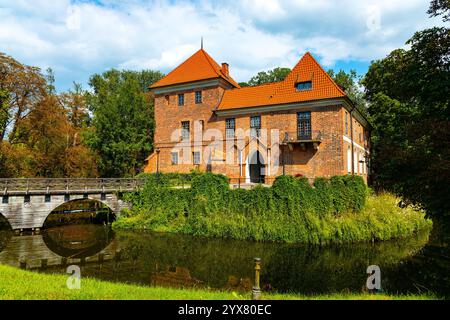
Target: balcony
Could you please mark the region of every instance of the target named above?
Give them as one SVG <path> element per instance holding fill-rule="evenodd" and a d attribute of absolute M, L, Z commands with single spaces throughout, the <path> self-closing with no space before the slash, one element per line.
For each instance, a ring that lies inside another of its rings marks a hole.
<path fill-rule="evenodd" d="M 300 145 L 304 149 L 306 149 L 307 145 L 312 145 L 315 150 L 318 150 L 319 146 L 322 141 L 322 135 L 321 131 L 311 131 L 307 133 L 303 132 L 293 131 L 285 131 L 281 145 L 287 145 L 292 152 L 294 144 Z"/>

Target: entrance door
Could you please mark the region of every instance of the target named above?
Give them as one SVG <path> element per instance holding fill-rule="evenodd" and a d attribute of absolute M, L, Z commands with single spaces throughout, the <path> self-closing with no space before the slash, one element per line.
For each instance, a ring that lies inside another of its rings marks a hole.
<path fill-rule="evenodd" d="M 262 157 L 259 151 L 256 151 L 250 160 L 249 170 L 250 176 L 250 182 L 255 183 L 264 183 L 264 177 L 265 179 L 264 172 L 264 165 L 262 159 Z"/>

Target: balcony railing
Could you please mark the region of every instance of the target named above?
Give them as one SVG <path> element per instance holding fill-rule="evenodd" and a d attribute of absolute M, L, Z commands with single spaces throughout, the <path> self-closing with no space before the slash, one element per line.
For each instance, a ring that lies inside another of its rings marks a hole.
<path fill-rule="evenodd" d="M 307 144 L 312 144 L 315 150 L 317 150 L 319 146 L 322 141 L 322 135 L 321 131 L 300 132 L 298 131 L 285 131 L 283 136 L 281 137 L 282 141 L 281 145 L 289 145 L 291 149 L 294 144 L 299 144 L 303 147 L 306 147 Z"/>
<path fill-rule="evenodd" d="M 300 132 L 296 131 L 285 131 L 283 136 L 282 137 L 282 142 L 285 143 L 294 143 L 313 142 L 321 142 L 322 140 L 322 135 L 321 131 Z"/>

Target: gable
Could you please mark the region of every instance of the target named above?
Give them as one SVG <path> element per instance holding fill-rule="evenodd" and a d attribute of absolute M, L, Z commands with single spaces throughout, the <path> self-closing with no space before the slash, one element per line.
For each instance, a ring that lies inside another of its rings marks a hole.
<path fill-rule="evenodd" d="M 344 91 L 338 86 L 318 63 L 308 51 L 301 59 L 284 80 L 280 82 L 251 87 L 246 87 L 238 89 L 233 89 L 225 91 L 223 98 L 217 110 L 239 109 L 240 108 L 286 104 L 326 99 L 347 97 Z M 305 82 L 311 82 L 311 88 L 306 90 L 298 91 L 295 85 Z"/>

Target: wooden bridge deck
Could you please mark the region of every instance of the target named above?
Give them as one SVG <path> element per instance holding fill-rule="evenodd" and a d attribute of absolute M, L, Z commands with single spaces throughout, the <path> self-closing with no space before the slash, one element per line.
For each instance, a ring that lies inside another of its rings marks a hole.
<path fill-rule="evenodd" d="M 146 180 L 141 178 L 11 178 L 0 178 L 0 193 L 3 195 L 16 195 L 51 194 L 85 194 L 100 193 L 123 192 L 133 191 L 144 185 Z"/>

